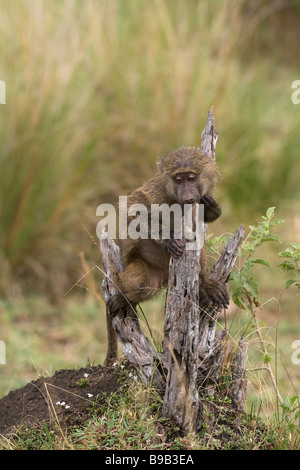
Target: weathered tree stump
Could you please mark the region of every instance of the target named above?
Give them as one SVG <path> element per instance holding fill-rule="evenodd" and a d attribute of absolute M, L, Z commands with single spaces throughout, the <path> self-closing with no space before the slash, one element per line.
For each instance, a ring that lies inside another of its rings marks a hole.
<path fill-rule="evenodd" d="M 151 384 L 160 390 L 164 388 L 165 384 L 165 380 L 159 369 L 159 365 L 161 361 L 161 356 L 151 344 L 142 331 L 137 317 L 129 305 L 127 310 L 121 314 L 113 317 L 107 307 L 106 311 L 107 325 L 107 334 L 114 338 L 113 330 L 114 330 L 120 343 L 123 354 L 135 368 L 140 378 L 145 385 Z M 116 271 L 121 272 L 123 269 L 119 248 L 114 241 L 108 238 L 106 232 L 103 231 L 100 242 L 100 246 L 105 274 L 102 285 L 104 296 L 106 301 L 115 294 L 117 288 L 113 282 L 113 273 Z M 115 341 L 115 348 L 111 357 L 107 356 L 105 362 L 106 365 L 111 364 L 112 360 L 116 357 L 117 349 L 117 344 Z"/>
<path fill-rule="evenodd" d="M 171 258 L 170 262 L 167 299 L 166 297 L 164 332 L 163 364 L 167 372 L 167 380 L 163 406 L 163 415 L 175 421 L 183 431 L 189 432 L 195 429 L 198 420 L 199 398 L 197 387 L 197 378 L 199 363 L 199 355 L 198 351 L 199 345 L 200 321 L 199 294 L 200 252 L 200 246 L 196 246 L 193 250 L 185 250 L 182 257 L 176 260 Z M 198 214 L 198 203 L 190 209 L 193 213 L 191 218 L 188 213 L 183 222 L 185 236 L 188 240 L 188 235 L 195 233 Z M 204 241 L 204 226 L 200 235 Z"/>
<path fill-rule="evenodd" d="M 225 360 L 230 355 L 226 330 L 216 331 L 217 322 L 222 309 L 213 306 L 203 311 L 199 307 L 200 246 L 192 250 L 185 250 L 183 256 L 178 259 L 170 258 L 169 280 L 165 308 L 165 316 L 163 354 L 159 353 L 142 332 L 138 319 L 131 308 L 113 317 L 107 307 L 108 335 L 116 332 L 123 354 L 135 368 L 142 382 L 155 387 L 164 395 L 162 414 L 174 422 L 185 432 L 197 432 L 204 423 L 210 424 L 213 418 L 207 423 L 207 411 L 213 417 L 212 409 L 209 403 L 214 397 L 218 387 Z M 231 362 L 232 381 L 227 393 L 237 411 L 243 410 L 246 396 L 246 386 L 245 365 L 247 349 L 247 344 L 242 340 Z M 113 273 L 123 269 L 118 246 L 103 233 L 100 242 L 100 247 L 102 252 L 105 275 L 102 286 L 106 302 L 117 291 L 113 281 Z M 212 271 L 211 276 L 217 280 L 227 282 L 236 259 L 244 234 L 244 229 L 241 225 L 235 235 L 229 239 Z M 201 150 L 214 159 L 216 143 L 218 136 L 215 126 L 213 108 L 209 111 L 206 125 L 202 135 Z M 196 203 L 193 207 L 193 217 L 187 217 L 190 224 L 188 233 L 194 233 L 198 215 Z M 202 225 L 200 236 L 205 237 L 206 227 Z M 110 362 L 111 358 L 107 356 L 106 363 Z M 187 234 L 186 220 L 184 233 Z"/>

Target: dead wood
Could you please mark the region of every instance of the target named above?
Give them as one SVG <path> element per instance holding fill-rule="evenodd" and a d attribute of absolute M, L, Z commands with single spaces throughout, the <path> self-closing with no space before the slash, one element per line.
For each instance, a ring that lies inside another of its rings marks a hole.
<path fill-rule="evenodd" d="M 159 369 L 161 358 L 154 345 L 151 344 L 142 331 L 137 317 L 129 305 L 126 311 L 119 312 L 119 315 L 112 317 L 108 307 L 106 312 L 108 335 L 116 334 L 115 342 L 116 348 L 111 357 L 107 356 L 105 361 L 106 365 L 110 363 L 115 359 L 117 351 L 117 346 L 116 337 L 121 345 L 122 353 L 135 368 L 142 382 L 147 385 L 151 384 L 159 389 L 165 388 L 165 380 Z M 119 248 L 114 241 L 108 238 L 104 230 L 100 242 L 102 258 L 105 274 L 102 285 L 104 296 L 106 301 L 117 292 L 117 288 L 113 282 L 114 272 L 121 272 L 123 269 Z"/>

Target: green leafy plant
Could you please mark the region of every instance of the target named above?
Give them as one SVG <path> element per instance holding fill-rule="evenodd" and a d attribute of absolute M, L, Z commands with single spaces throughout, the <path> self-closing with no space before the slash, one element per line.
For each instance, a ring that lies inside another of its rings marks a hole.
<path fill-rule="evenodd" d="M 300 243 L 290 243 L 288 247 L 283 251 L 279 253 L 279 256 L 283 258 L 288 258 L 279 265 L 282 271 L 286 272 L 287 270 L 290 274 L 294 274 L 294 278 L 289 278 L 285 283 L 284 287 L 287 289 L 293 285 L 299 289 L 300 289 Z M 300 301 L 300 298 L 297 300 Z"/>
<path fill-rule="evenodd" d="M 258 305 L 259 293 L 259 287 L 258 282 L 253 273 L 253 267 L 258 264 L 271 269 L 271 264 L 265 259 L 261 257 L 255 257 L 256 251 L 264 244 L 270 242 L 282 242 L 278 235 L 271 233 L 273 227 L 283 222 L 283 220 L 275 218 L 275 207 L 271 207 L 267 211 L 265 216 L 262 216 L 262 219 L 257 226 L 250 226 L 250 231 L 241 247 L 240 256 L 243 261 L 241 268 L 233 271 L 230 279 L 235 282 L 236 286 L 231 293 L 233 301 L 238 307 L 252 311 L 252 304 Z"/>
<path fill-rule="evenodd" d="M 288 424 L 290 429 L 293 430 L 296 425 L 300 430 L 300 410 L 299 397 L 296 395 L 292 397 L 284 399 L 283 403 L 279 404 L 282 410 L 282 419 L 286 421 L 287 421 Z M 290 418 L 292 414 L 293 416 L 296 421 L 296 423 L 291 422 Z"/>
<path fill-rule="evenodd" d="M 241 247 L 239 255 L 239 259 L 230 277 L 231 291 L 231 297 L 236 306 L 251 313 L 250 321 L 247 321 L 242 332 L 242 337 L 257 335 L 259 342 L 261 354 L 261 360 L 262 366 L 256 369 L 268 371 L 279 403 L 284 403 L 278 389 L 276 377 L 272 369 L 271 364 L 273 357 L 269 350 L 272 342 L 268 335 L 264 336 L 262 331 L 266 325 L 259 321 L 256 314 L 256 309 L 262 306 L 259 301 L 260 295 L 259 282 L 255 270 L 256 265 L 262 265 L 268 269 L 272 268 L 270 262 L 262 256 L 258 256 L 258 250 L 266 244 L 270 242 L 283 243 L 279 236 L 273 233 L 273 227 L 285 221 L 275 217 L 275 207 L 269 207 L 259 223 L 255 226 L 249 226 L 250 230 Z M 220 242 L 225 242 L 224 237 L 209 242 L 209 246 L 217 251 L 220 247 Z M 277 348 L 275 344 L 275 356 L 277 360 Z"/>
<path fill-rule="evenodd" d="M 260 307 L 259 298 L 259 284 L 254 272 L 255 265 L 262 265 L 269 269 L 273 267 L 264 257 L 256 257 L 257 250 L 265 244 L 271 242 L 283 243 L 280 237 L 272 232 L 273 227 L 284 222 L 283 220 L 275 217 L 275 207 L 269 207 L 266 214 L 256 226 L 250 226 L 250 231 L 241 247 L 240 256 L 242 263 L 241 267 L 233 271 L 231 279 L 237 285 L 233 288 L 232 299 L 237 306 L 251 312 L 251 320 L 250 325 L 258 337 L 262 355 L 261 359 L 263 364 L 262 369 L 268 370 L 279 404 L 283 401 L 278 389 L 276 377 L 271 366 L 272 356 L 269 350 L 270 343 L 269 338 L 263 338 L 262 326 L 258 320 L 256 313 L 256 308 Z M 277 348 L 274 344 L 276 356 L 277 358 Z"/>

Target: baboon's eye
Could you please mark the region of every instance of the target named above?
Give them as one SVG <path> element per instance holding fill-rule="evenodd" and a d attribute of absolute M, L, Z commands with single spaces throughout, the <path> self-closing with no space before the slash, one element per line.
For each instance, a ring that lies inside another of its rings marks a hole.
<path fill-rule="evenodd" d="M 173 178 L 176 183 L 181 183 L 183 179 L 182 178 L 182 177 L 178 175 Z"/>

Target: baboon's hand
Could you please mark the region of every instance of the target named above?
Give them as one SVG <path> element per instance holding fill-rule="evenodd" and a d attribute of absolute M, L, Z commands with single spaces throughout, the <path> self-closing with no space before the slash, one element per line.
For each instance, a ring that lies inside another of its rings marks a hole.
<path fill-rule="evenodd" d="M 211 222 L 217 219 L 221 214 L 221 208 L 216 201 L 211 195 L 207 194 L 203 196 L 202 197 L 200 201 L 201 204 L 204 204 L 204 221 L 207 222 Z"/>
<path fill-rule="evenodd" d="M 110 298 L 107 302 L 107 306 L 109 314 L 113 316 L 120 314 L 121 314 L 122 317 L 122 312 L 124 313 L 128 308 L 129 305 L 134 313 L 135 311 L 136 305 L 128 301 L 125 296 L 118 293 Z"/>
<path fill-rule="evenodd" d="M 164 244 L 167 251 L 176 259 L 182 256 L 183 252 L 183 241 L 178 239 L 174 239 L 170 238 L 172 239 L 166 240 Z"/>
<path fill-rule="evenodd" d="M 110 314 L 110 315 L 114 316 L 116 315 L 123 310 L 126 306 L 126 300 L 122 295 L 118 294 L 117 294 L 113 296 L 107 301 L 107 307 Z"/>
<path fill-rule="evenodd" d="M 205 194 L 205 195 L 201 197 L 200 203 L 204 204 L 205 208 L 205 209 L 209 209 L 211 206 L 215 206 L 217 204 L 214 198 L 208 194 Z"/>
<path fill-rule="evenodd" d="M 205 278 L 200 284 L 199 299 L 199 303 L 200 307 L 204 310 L 209 307 L 213 305 L 218 307 L 227 309 L 229 304 L 230 299 L 227 290 L 226 286 L 223 282 L 215 280 L 209 278 Z"/>
<path fill-rule="evenodd" d="M 117 314 L 122 308 L 122 304 L 121 306 L 122 301 L 121 296 L 117 295 L 116 295 L 112 297 L 107 301 L 107 306 L 109 314 L 113 316 L 117 315 Z"/>

